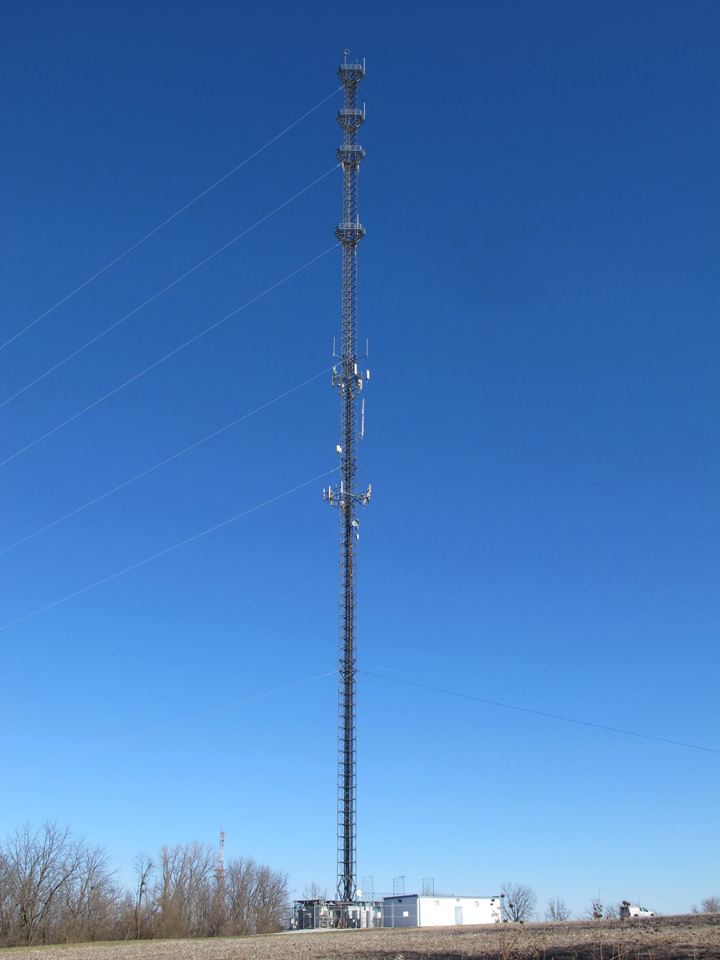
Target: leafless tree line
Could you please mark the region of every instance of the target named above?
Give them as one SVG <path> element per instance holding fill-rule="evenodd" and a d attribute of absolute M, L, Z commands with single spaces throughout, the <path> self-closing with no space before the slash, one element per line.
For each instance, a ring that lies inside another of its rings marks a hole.
<path fill-rule="evenodd" d="M 574 919 L 591 919 L 595 920 L 608 919 L 616 919 L 620 917 L 621 902 L 615 903 L 605 903 L 598 897 L 591 899 L 589 907 L 581 914 L 576 914 Z M 559 897 L 549 898 L 544 916 L 545 921 L 567 921 L 573 919 L 572 913 L 564 900 Z"/>
<path fill-rule="evenodd" d="M 128 889 L 118 882 L 104 850 L 74 836 L 69 828 L 47 821 L 38 831 L 27 825 L 12 833 L 0 847 L 0 946 L 105 940 L 246 935 L 280 930 L 288 911 L 287 875 L 249 859 L 231 859 L 222 872 L 218 870 L 218 853 L 214 848 L 197 842 L 163 847 L 155 858 L 142 854 L 135 858 L 133 885 Z"/>
<path fill-rule="evenodd" d="M 508 922 L 523 923 L 536 918 L 537 895 L 533 888 L 525 884 L 506 882 L 501 885 L 502 913 L 502 920 Z M 548 901 L 544 916 L 544 920 L 554 922 L 571 920 L 571 913 L 565 901 L 560 897 L 552 897 Z M 602 917 L 619 916 L 618 908 L 610 905 L 605 907 L 598 897 L 592 900 L 590 908 L 583 917 L 590 919 L 602 919 Z"/>
<path fill-rule="evenodd" d="M 720 913 L 720 897 L 716 896 L 710 896 L 701 900 L 700 907 L 699 909 L 694 903 L 691 908 L 693 913 Z"/>
<path fill-rule="evenodd" d="M 507 922 L 524 923 L 538 916 L 536 912 L 537 897 L 533 888 L 524 884 L 506 882 L 501 886 L 502 908 L 502 919 Z M 597 920 L 617 918 L 621 916 L 622 902 L 614 903 L 604 903 L 599 896 L 591 899 L 589 907 L 580 915 L 575 915 L 574 920 L 588 919 Z M 562 897 L 552 897 L 548 900 L 543 919 L 551 922 L 570 921 L 573 917 L 570 909 Z M 711 897 L 702 900 L 700 911 L 695 905 L 692 912 L 720 912 L 720 898 Z"/>
<path fill-rule="evenodd" d="M 605 904 L 598 898 L 592 898 L 589 907 L 582 915 L 577 915 L 574 919 L 616 919 L 621 917 L 621 908 L 626 901 Z M 549 899 L 545 913 L 545 921 L 566 921 L 571 919 L 571 912 L 562 898 L 557 897 Z M 690 909 L 693 914 L 704 913 L 720 913 L 720 896 L 710 896 L 701 900 L 699 908 L 695 903 Z M 658 911 L 653 911 L 658 915 Z"/>
<path fill-rule="evenodd" d="M 535 890 L 531 887 L 522 883 L 504 882 L 501 887 L 501 911 L 503 921 L 524 923 L 534 917 L 537 896 Z"/>

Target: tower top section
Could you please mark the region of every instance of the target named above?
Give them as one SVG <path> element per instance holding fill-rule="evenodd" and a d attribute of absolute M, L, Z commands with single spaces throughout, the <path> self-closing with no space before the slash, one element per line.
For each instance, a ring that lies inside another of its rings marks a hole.
<path fill-rule="evenodd" d="M 338 75 L 343 83 L 343 104 L 337 116 L 337 120 L 343 131 L 343 142 L 335 153 L 343 168 L 343 219 L 335 231 L 335 236 L 346 247 L 355 246 L 366 233 L 359 219 L 357 209 L 357 176 L 361 160 L 365 157 L 365 152 L 357 141 L 358 130 L 365 119 L 365 111 L 358 106 L 358 85 L 365 75 L 365 62 L 348 61 L 349 51 L 345 50 L 344 62 L 338 68 Z"/>
<path fill-rule="evenodd" d="M 344 53 L 344 60 L 338 70 L 338 76 L 344 84 L 357 84 L 362 80 L 365 74 L 365 62 L 354 62 L 348 60 L 350 51 L 346 50 Z"/>

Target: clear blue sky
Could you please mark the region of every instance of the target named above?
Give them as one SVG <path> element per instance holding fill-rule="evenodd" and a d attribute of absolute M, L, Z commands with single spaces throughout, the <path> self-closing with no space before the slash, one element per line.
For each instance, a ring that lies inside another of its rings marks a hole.
<path fill-rule="evenodd" d="M 541 900 L 560 894 L 580 913 L 595 894 L 678 913 L 720 888 L 717 821 L 720 755 L 565 723 L 399 684 L 399 679 L 719 750 L 718 289 L 718 5 L 712 2 L 364 4 L 60 3 L 8 0 L 2 14 L 3 133 L 2 342 L 9 339 L 337 88 L 336 69 L 345 46 L 367 59 L 360 208 L 367 235 L 360 248 L 360 333 L 371 350 L 362 476 L 374 489 L 361 526 L 360 641 L 360 681 L 359 872 L 384 891 L 403 873 L 408 892 L 429 876 L 447 893 L 495 893 L 506 878 L 533 884 Z M 336 662 L 337 516 L 322 503 L 321 479 L 233 524 L 2 631 L 2 831 L 53 816 L 106 847 L 125 876 L 135 852 L 190 839 L 215 842 L 223 825 L 229 855 L 251 855 L 289 872 L 296 894 L 313 878 L 333 891 L 335 878 L 335 681 L 332 676 L 158 731 L 156 727 L 333 671 Z M 1 467 L 4 549 L 327 368 L 339 322 L 339 252 L 335 250 L 209 334 Z M 2 627 L 336 467 L 338 401 L 326 374 L 251 418 L 0 557 Z M 330 247 L 340 211 L 340 172 L 336 172 L 0 410 L 3 461 Z M 0 351 L 2 402 L 329 170 L 340 137 L 334 97 L 129 255 Z"/>

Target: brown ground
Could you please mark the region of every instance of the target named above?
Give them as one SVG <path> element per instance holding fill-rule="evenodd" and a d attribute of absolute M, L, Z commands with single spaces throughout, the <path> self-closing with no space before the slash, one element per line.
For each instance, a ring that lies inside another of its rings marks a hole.
<path fill-rule="evenodd" d="M 556 923 L 502 924 L 493 926 L 323 932 L 305 932 L 242 939 L 124 942 L 109 944 L 0 950 L 1 960 L 11 960 L 11 954 L 21 955 L 23 960 L 138 960 L 347 960 L 539 960 L 707 960 L 720 960 L 720 914 L 679 916 L 630 921 L 577 921 Z"/>

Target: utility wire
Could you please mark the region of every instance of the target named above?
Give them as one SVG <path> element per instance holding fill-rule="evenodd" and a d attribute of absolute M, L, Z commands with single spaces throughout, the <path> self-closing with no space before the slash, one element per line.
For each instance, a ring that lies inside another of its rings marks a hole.
<path fill-rule="evenodd" d="M 645 299 L 639 294 L 625 281 L 619 278 L 615 271 L 596 256 L 587 252 L 575 241 L 542 218 L 540 214 L 524 205 L 511 195 L 498 187 L 497 183 L 485 177 L 481 177 L 494 192 L 500 194 L 521 212 L 531 217 L 549 233 L 553 235 L 582 257 L 588 263 L 602 272 L 622 291 L 627 293 L 642 308 L 646 307 Z M 664 371 L 667 377 L 668 369 L 665 363 L 643 352 L 615 331 L 611 332 L 613 339 L 623 346 L 627 352 L 643 360 L 656 370 Z M 683 391 L 686 398 L 694 399 L 683 381 L 676 374 L 673 378 Z M 714 405 L 717 401 L 717 397 L 708 395 L 704 390 L 698 392 L 696 388 L 695 393 Z M 590 320 L 589 325 L 605 333 L 609 332 L 607 326 Z M 584 322 L 588 323 L 588 317 L 584 314 Z"/>
<path fill-rule="evenodd" d="M 536 451 L 512 438 L 503 436 L 494 430 L 489 428 L 489 432 L 499 439 L 508 440 L 529 455 L 555 467 L 620 499 L 681 530 L 720 548 L 720 542 L 713 539 L 683 524 L 678 522 L 655 510 L 623 494 L 603 483 L 582 474 Z"/>
<path fill-rule="evenodd" d="M 512 704 L 492 700 L 398 678 L 374 673 L 369 671 L 359 669 L 358 672 L 373 677 L 446 695 L 531 714 L 547 718 L 640 738 L 687 748 L 720 754 L 720 749 L 702 746 L 695 744 L 641 733 L 625 729 L 545 712 Z"/>
<path fill-rule="evenodd" d="M 165 355 L 119 385 L 78 412 L 19 450 L 9 457 L 0 462 L 0 468 L 4 466 L 22 454 L 80 417 L 126 387 L 130 384 L 172 357 L 257 301 L 325 256 L 341 244 L 336 243 L 314 258 L 239 307 Z"/>
<path fill-rule="evenodd" d="M 324 370 L 233 421 L 152 466 L 133 477 L 116 486 L 14 543 L 0 550 L 0 556 L 70 518 L 108 497 L 203 444 L 297 391 L 330 371 L 333 367 L 329 367 Z"/>
<path fill-rule="evenodd" d="M 51 760 L 46 759 L 40 766 L 46 766 L 55 761 L 65 763 L 78 759 L 97 749 L 103 749 L 158 732 L 239 706 L 248 704 L 338 674 L 336 670 L 289 684 L 204 711 L 136 732 L 78 750 L 68 756 L 63 757 L 53 756 Z M 32 765 L 35 769 L 38 764 Z"/>
<path fill-rule="evenodd" d="M 586 560 L 568 552 L 523 534 L 508 529 L 495 522 L 482 517 L 448 503 L 432 497 L 425 498 L 433 501 L 484 524 L 494 527 L 504 533 L 522 540 L 599 571 L 604 574 L 639 587 L 645 590 L 709 615 L 720 620 L 720 613 L 691 602 L 614 571 L 595 562 Z"/>
<path fill-rule="evenodd" d="M 255 695 L 172 721 L 131 734 L 108 741 L 100 745 L 102 747 L 113 746 L 139 737 L 148 735 L 188 722 L 202 718 L 284 692 L 337 674 L 337 669 L 299 681 Z"/>
<path fill-rule="evenodd" d="M 573 239 L 542 218 L 540 214 L 520 202 L 510 194 L 499 187 L 497 183 L 481 175 L 481 178 L 494 193 L 502 196 L 522 213 L 531 218 L 549 233 L 566 245 L 589 264 L 598 269 L 614 282 L 618 289 L 628 293 L 640 306 L 645 307 L 645 301 L 625 282 L 619 279 L 612 269 L 608 267 L 594 255 L 588 253 Z M 614 334 L 614 339 L 624 347 L 626 351 L 640 358 L 656 369 L 664 370 L 665 366 L 658 360 L 642 352 L 625 338 Z M 608 328 L 590 320 L 589 325 L 601 330 L 606 333 Z M 587 315 L 583 318 L 587 324 Z"/>
<path fill-rule="evenodd" d="M 336 472 L 340 468 L 335 468 L 315 477 L 226 520 L 212 526 L 203 531 L 158 552 L 148 557 L 61 598 L 13 621 L 0 626 L 0 632 L 15 626 L 44 612 L 67 602 L 87 592 L 126 574 L 195 541 L 290 495 L 295 492 Z"/>
<path fill-rule="evenodd" d="M 715 546 L 720 548 L 720 542 L 713 539 L 683 524 L 678 522 L 659 512 L 621 493 L 602 483 L 577 472 L 556 461 L 538 454 L 534 454 L 541 459 L 563 471 L 584 481 L 595 486 L 669 524 Z"/>
<path fill-rule="evenodd" d="M 109 262 L 100 270 L 39 316 L 0 346 L 0 351 L 22 335 L 52 312 L 79 292 L 172 221 L 227 179 L 309 116 L 321 106 L 334 97 L 343 87 L 339 87 L 249 156 L 221 177 L 122 253 Z"/>
<path fill-rule="evenodd" d="M 337 164 L 329 170 L 272 211 L 249 227 L 159 291 L 70 354 L 8 398 L 0 403 L 0 409 L 26 391 L 105 336 L 121 324 L 168 291 L 266 221 L 323 180 L 338 168 L 341 164 Z"/>

